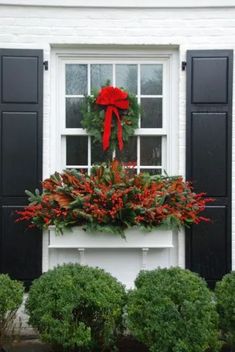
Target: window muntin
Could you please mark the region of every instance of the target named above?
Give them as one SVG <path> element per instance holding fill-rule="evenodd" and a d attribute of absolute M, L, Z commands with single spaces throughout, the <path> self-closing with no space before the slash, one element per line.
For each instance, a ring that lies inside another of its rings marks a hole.
<path fill-rule="evenodd" d="M 62 147 L 62 163 L 61 168 L 73 168 L 90 170 L 92 164 L 113 159 L 110 151 L 104 153 L 101 146 L 92 143 L 92 137 L 88 136 L 85 131 L 81 128 L 81 116 L 79 108 L 86 94 L 91 94 L 93 89 L 98 89 L 109 80 L 111 85 L 122 87 L 135 94 L 142 108 L 141 115 L 139 121 L 139 127 L 136 131 L 135 136 L 131 137 L 123 152 L 116 151 L 116 156 L 121 160 L 125 162 L 136 162 L 136 172 L 147 170 L 152 173 L 160 173 L 167 168 L 166 156 L 167 152 L 167 134 L 169 95 L 167 91 L 168 82 L 167 81 L 167 60 L 159 59 L 149 61 L 129 62 L 109 60 L 108 62 L 103 60 L 86 60 L 81 61 L 78 59 L 68 60 L 63 61 L 63 74 L 61 99 L 62 115 L 61 137 Z"/>

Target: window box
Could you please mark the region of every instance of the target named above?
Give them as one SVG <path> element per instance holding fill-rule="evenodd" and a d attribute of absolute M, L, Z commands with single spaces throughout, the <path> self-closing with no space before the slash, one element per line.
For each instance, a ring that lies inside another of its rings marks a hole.
<path fill-rule="evenodd" d="M 172 230 L 168 230 L 161 228 L 155 230 L 150 232 L 144 232 L 137 229 L 131 229 L 127 230 L 125 234 L 125 239 L 118 235 L 106 233 L 90 233 L 86 232 L 80 227 L 75 227 L 68 230 L 62 235 L 61 234 L 57 234 L 54 226 L 49 226 L 49 248 L 98 248 L 102 249 L 115 248 L 123 248 L 121 249 L 130 248 L 169 248 L 173 247 L 173 237 Z"/>
<path fill-rule="evenodd" d="M 44 271 L 65 263 L 75 262 L 94 267 L 100 267 L 115 277 L 125 285 L 127 289 L 132 288 L 136 277 L 141 270 L 149 270 L 159 267 L 168 267 L 176 265 L 175 259 L 172 250 L 174 246 L 177 246 L 177 240 L 175 237 L 174 231 L 161 228 L 151 232 L 143 232 L 137 229 L 131 229 L 126 232 L 126 238 L 123 238 L 119 235 L 104 233 L 91 233 L 85 232 L 81 227 L 74 227 L 60 235 L 56 233 L 55 227 L 50 226 L 48 231 L 49 237 L 45 242 L 44 259 Z"/>

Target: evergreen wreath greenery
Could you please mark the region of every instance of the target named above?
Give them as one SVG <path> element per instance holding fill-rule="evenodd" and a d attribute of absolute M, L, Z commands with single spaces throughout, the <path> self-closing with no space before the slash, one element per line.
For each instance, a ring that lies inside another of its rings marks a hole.
<path fill-rule="evenodd" d="M 81 108 L 81 112 L 83 116 L 81 123 L 83 128 L 87 130 L 88 134 L 94 137 L 94 143 L 102 143 L 104 131 L 105 117 L 108 107 L 104 105 L 97 104 L 97 99 L 102 91 L 104 89 L 108 87 L 107 85 L 100 90 L 93 91 L 93 94 L 85 97 L 85 101 Z M 123 93 L 127 93 L 127 100 L 129 104 L 129 108 L 125 110 L 118 108 L 122 129 L 122 139 L 125 144 L 128 140 L 130 136 L 134 135 L 135 129 L 138 128 L 138 122 L 140 111 L 140 107 L 137 100 L 136 96 L 121 88 L 117 88 L 117 90 L 121 90 Z M 118 131 L 118 122 L 113 115 L 111 126 L 110 143 L 109 147 L 112 151 L 118 148 L 118 141 L 117 137 Z"/>

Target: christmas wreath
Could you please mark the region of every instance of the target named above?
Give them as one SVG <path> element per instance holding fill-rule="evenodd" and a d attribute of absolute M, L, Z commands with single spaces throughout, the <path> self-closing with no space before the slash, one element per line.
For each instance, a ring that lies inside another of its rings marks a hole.
<path fill-rule="evenodd" d="M 83 128 L 85 128 L 90 135 L 94 137 L 94 142 L 98 142 L 102 143 L 103 149 L 105 151 L 109 149 L 114 150 L 118 147 L 120 151 L 123 149 L 124 142 L 127 142 L 129 137 L 133 135 L 138 124 L 140 109 L 136 96 L 122 89 L 111 86 L 104 86 L 100 91 L 94 92 L 94 94 L 85 98 L 85 102 L 81 110 L 83 117 L 81 123 Z"/>

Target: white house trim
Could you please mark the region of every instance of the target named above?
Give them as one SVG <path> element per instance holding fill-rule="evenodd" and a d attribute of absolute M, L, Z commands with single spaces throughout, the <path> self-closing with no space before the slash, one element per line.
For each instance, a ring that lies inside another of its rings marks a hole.
<path fill-rule="evenodd" d="M 144 0 L 127 0 L 129 1 L 121 0 L 117 1 L 113 0 L 73 0 L 13 0 L 0 0 L 0 5 L 27 6 L 35 6 L 58 7 L 82 7 L 103 8 L 101 7 L 110 8 L 150 8 L 194 8 L 217 7 L 221 8 L 228 7 L 235 7 L 235 3 L 234 0 L 223 0 L 225 1 L 217 0 L 178 0 L 180 1 L 172 0 Z"/>

